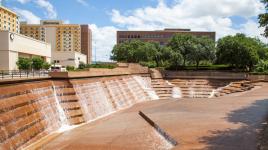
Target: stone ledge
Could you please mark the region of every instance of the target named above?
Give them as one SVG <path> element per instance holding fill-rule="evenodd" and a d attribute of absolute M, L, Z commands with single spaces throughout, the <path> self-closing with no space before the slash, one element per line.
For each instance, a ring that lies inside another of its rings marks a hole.
<path fill-rule="evenodd" d="M 146 115 L 141 111 L 139 111 L 139 115 L 154 128 L 155 128 L 156 131 L 162 136 L 170 143 L 174 146 L 177 146 L 178 144 L 178 142 L 174 139 L 167 133 L 162 129 L 152 120 Z"/>

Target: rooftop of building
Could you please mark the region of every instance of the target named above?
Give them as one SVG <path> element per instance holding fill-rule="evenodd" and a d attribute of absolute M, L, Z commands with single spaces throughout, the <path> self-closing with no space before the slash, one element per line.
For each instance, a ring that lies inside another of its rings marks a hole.
<path fill-rule="evenodd" d="M 191 31 L 191 29 L 178 29 L 180 28 L 176 29 L 167 28 L 163 30 L 131 30 L 133 31 L 125 30 L 121 30 L 116 32 L 153 32 L 151 33 L 157 32 L 161 32 L 165 33 L 170 32 L 168 33 L 172 32 L 170 33 L 175 32 L 181 32 L 190 33 L 188 32 L 193 33 L 217 33 L 214 31 Z"/>
<path fill-rule="evenodd" d="M 17 16 L 18 17 L 17 13 L 16 13 L 13 11 L 5 7 L 0 4 L 0 9 L 2 9 Z"/>
<path fill-rule="evenodd" d="M 78 24 L 66 24 L 61 20 L 40 20 L 40 23 L 38 24 L 29 24 L 25 21 L 20 22 L 20 25 L 23 26 L 81 26 Z"/>
<path fill-rule="evenodd" d="M 25 35 L 14 32 L 13 32 L 6 30 L 0 30 L 0 34 L 3 33 L 7 33 L 16 35 L 30 40 L 38 42 L 44 44 L 50 45 L 52 44 L 39 40 L 38 40 L 34 38 L 27 36 L 25 36 Z"/>

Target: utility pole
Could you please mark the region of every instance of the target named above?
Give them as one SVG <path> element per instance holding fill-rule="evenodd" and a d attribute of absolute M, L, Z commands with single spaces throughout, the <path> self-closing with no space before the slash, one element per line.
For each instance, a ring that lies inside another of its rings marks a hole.
<path fill-rule="evenodd" d="M 95 57 L 95 64 L 97 64 L 97 54 L 96 45 L 96 41 L 94 41 L 94 45 Z"/>

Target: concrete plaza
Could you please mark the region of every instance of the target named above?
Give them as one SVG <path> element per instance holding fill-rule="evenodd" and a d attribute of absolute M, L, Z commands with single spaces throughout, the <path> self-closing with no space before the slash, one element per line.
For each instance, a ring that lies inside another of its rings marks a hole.
<path fill-rule="evenodd" d="M 253 150 L 257 149 L 259 136 L 268 115 L 268 83 L 260 83 L 261 87 L 258 87 L 248 92 L 238 94 L 219 98 L 205 99 L 187 99 L 154 101 L 138 104 L 126 110 L 121 111 L 104 118 L 91 123 L 86 124 L 82 126 L 64 133 L 43 146 L 44 149 L 123 149 L 170 149 L 169 145 L 164 142 L 157 134 L 151 126 L 137 113 L 141 111 L 162 129 L 178 142 L 178 145 L 172 148 L 180 150 L 199 150 L 203 149 L 232 150 Z"/>

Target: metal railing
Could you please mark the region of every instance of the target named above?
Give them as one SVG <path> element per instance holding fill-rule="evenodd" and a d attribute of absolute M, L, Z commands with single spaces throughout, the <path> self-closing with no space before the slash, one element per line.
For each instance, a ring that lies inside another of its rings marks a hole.
<path fill-rule="evenodd" d="M 35 70 L 0 70 L 0 80 L 6 79 L 10 79 L 25 78 L 35 78 L 48 77 L 48 71 L 46 70 L 37 70 L 39 71 Z"/>

